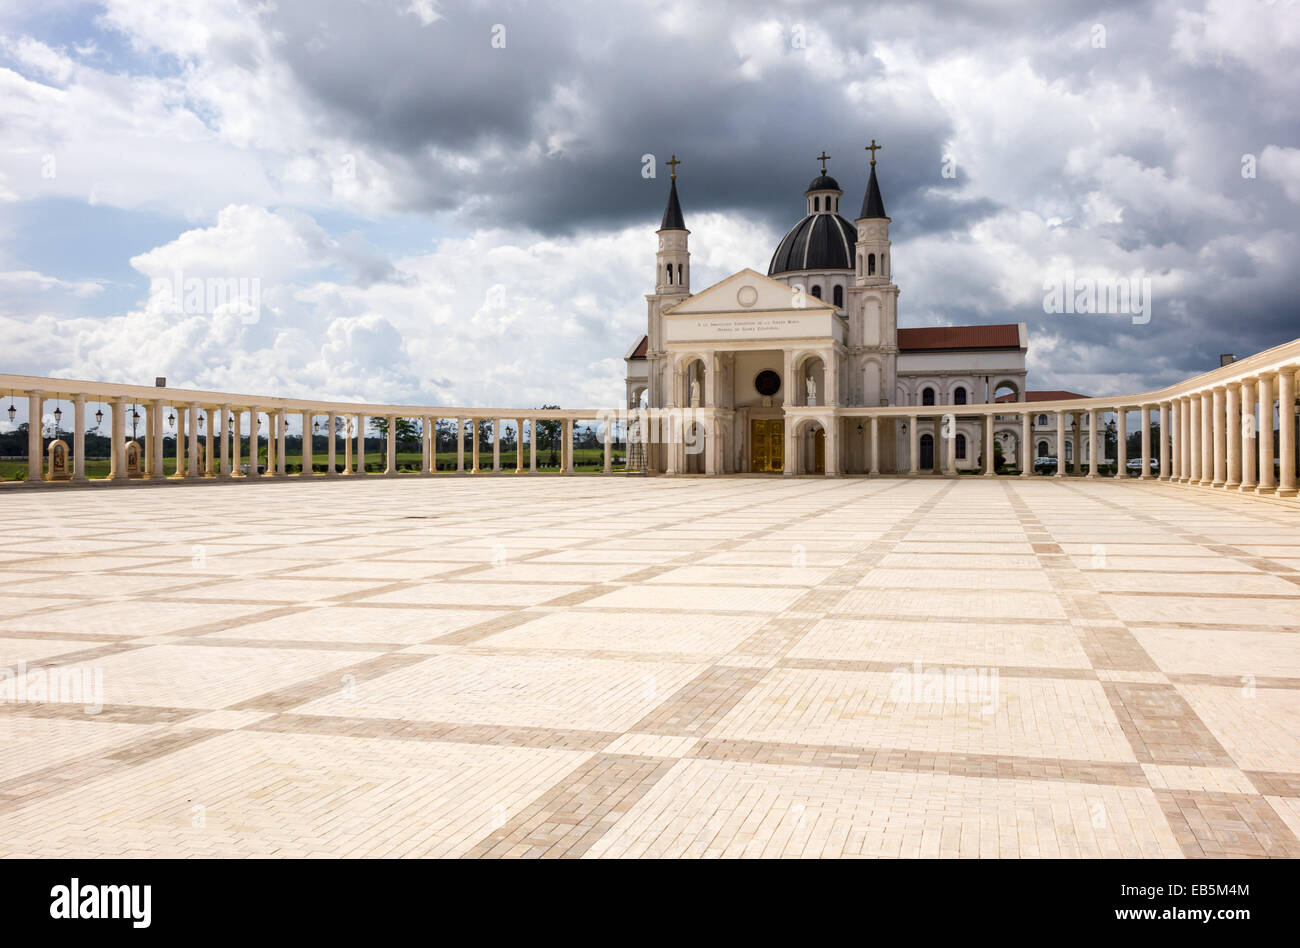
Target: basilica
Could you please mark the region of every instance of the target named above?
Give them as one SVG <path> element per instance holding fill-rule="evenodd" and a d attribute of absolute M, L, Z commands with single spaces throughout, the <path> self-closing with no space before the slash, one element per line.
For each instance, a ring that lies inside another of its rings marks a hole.
<path fill-rule="evenodd" d="M 647 471 L 669 473 L 887 473 L 941 469 L 940 440 L 944 423 L 956 426 L 945 470 L 976 469 L 982 465 L 986 427 L 976 418 L 964 419 L 944 407 L 1038 400 L 1026 388 L 1027 329 L 1024 323 L 900 329 L 887 214 L 877 174 L 873 139 L 869 175 L 859 211 L 852 222 L 842 214 L 843 189 L 826 171 L 827 156 L 803 195 L 805 213 L 777 245 L 765 274 L 746 268 L 701 291 L 692 293 L 689 238 L 678 193 L 675 155 L 666 207 L 657 236 L 655 291 L 648 295 L 647 331 L 625 354 L 628 408 L 681 409 L 688 429 L 675 443 L 647 444 L 642 462 Z M 844 412 L 856 406 L 934 406 L 916 415 L 917 432 L 907 432 L 908 419 L 879 419 L 882 429 L 867 437 L 860 418 Z M 1010 413 L 993 427 L 994 451 L 1010 460 L 1020 457 L 1021 425 Z M 1034 456 L 1056 455 L 1056 432 L 1045 420 L 1030 449 Z M 1089 440 L 1075 430 L 1064 445 L 1066 459 Z M 1040 393 L 1045 397 L 1077 397 L 1072 393 Z"/>

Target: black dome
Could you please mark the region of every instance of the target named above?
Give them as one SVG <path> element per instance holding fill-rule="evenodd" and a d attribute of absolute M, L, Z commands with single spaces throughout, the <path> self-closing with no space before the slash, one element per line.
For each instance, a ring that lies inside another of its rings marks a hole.
<path fill-rule="evenodd" d="M 792 271 L 850 269 L 854 267 L 856 236 L 856 227 L 838 214 L 817 213 L 806 216 L 787 233 L 778 246 L 769 266 L 768 276 Z"/>
<path fill-rule="evenodd" d="M 842 190 L 834 178 L 826 174 L 822 174 L 813 180 L 810 184 L 806 193 L 822 190 Z"/>

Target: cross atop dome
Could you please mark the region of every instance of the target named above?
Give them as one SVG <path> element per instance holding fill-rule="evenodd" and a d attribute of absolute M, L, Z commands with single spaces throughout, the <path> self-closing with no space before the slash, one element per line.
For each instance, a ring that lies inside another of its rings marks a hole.
<path fill-rule="evenodd" d="M 821 161 L 821 174 L 825 176 L 827 171 L 826 167 L 826 163 L 830 158 L 832 156 L 827 155 L 823 149 L 822 153 L 815 159 Z"/>

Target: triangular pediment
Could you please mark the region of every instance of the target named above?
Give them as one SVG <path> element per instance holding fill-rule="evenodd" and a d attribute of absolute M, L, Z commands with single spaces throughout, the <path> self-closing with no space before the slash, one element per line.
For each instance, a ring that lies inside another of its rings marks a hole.
<path fill-rule="evenodd" d="M 795 292 L 791 287 L 747 267 L 664 311 L 665 315 L 742 314 L 748 312 L 792 311 L 815 312 L 822 310 L 836 311 L 834 306 L 805 292 L 802 296 L 802 305 L 797 305 Z"/>

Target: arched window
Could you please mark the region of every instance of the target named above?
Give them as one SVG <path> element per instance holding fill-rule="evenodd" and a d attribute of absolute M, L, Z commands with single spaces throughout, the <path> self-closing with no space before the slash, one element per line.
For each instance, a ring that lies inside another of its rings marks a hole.
<path fill-rule="evenodd" d="M 819 197 L 814 197 L 814 212 L 820 211 L 820 201 Z"/>
<path fill-rule="evenodd" d="M 922 405 L 931 406 L 935 404 L 935 393 L 934 389 L 930 387 L 926 387 L 922 393 Z"/>
<path fill-rule="evenodd" d="M 818 299 L 822 299 L 822 289 L 820 285 L 813 285 L 811 289 L 811 295 Z"/>
<path fill-rule="evenodd" d="M 1041 427 L 1046 427 L 1048 424 L 1048 416 L 1045 414 L 1040 414 L 1038 417 L 1037 424 Z"/>
<path fill-rule="evenodd" d="M 678 285 L 682 285 L 684 283 L 683 276 L 683 265 L 679 263 L 677 266 L 677 281 Z"/>
<path fill-rule="evenodd" d="M 843 287 L 839 285 L 836 285 L 833 290 L 833 302 L 836 307 L 843 308 Z"/>
<path fill-rule="evenodd" d="M 956 437 L 956 458 L 964 460 L 967 455 L 967 444 L 965 435 L 959 433 Z"/>
<path fill-rule="evenodd" d="M 666 283 L 670 286 L 673 282 L 673 275 L 672 264 L 666 264 Z"/>
<path fill-rule="evenodd" d="M 837 197 L 835 200 L 835 212 L 838 213 L 839 207 L 839 200 Z"/>
<path fill-rule="evenodd" d="M 1073 443 L 1068 441 L 1065 443 L 1065 460 L 1068 462 L 1073 460 Z"/>
<path fill-rule="evenodd" d="M 1041 458 L 1048 456 L 1049 448 L 1048 442 L 1044 441 L 1039 441 L 1037 448 L 1037 456 Z"/>
<path fill-rule="evenodd" d="M 967 404 L 967 392 L 965 388 L 960 386 L 954 390 L 953 404 L 958 405 L 963 405 Z"/>
<path fill-rule="evenodd" d="M 867 269 L 868 275 L 874 275 L 876 271 L 875 253 L 869 253 L 867 260 Z"/>
<path fill-rule="evenodd" d="M 882 252 L 881 259 L 881 273 L 883 274 L 887 272 L 887 254 Z"/>

